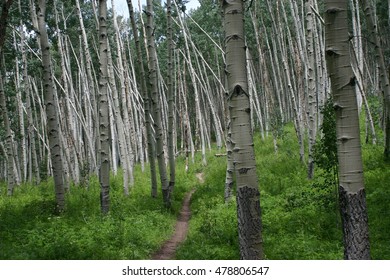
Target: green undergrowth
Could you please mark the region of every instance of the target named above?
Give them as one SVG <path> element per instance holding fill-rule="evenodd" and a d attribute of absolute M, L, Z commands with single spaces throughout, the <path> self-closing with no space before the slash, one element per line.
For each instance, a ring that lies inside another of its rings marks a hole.
<path fill-rule="evenodd" d="M 66 199 L 66 211 L 60 215 L 55 215 L 54 188 L 52 180 L 43 183 L 38 186 L 24 185 L 17 188 L 13 197 L 6 197 L 5 186 L 1 186 L 0 207 L 0 259 L 148 259 L 152 253 L 158 249 L 164 241 L 170 237 L 185 193 L 197 184 L 195 176 L 197 165 L 192 165 L 188 173 L 184 173 L 184 160 L 179 159 L 177 169 L 177 183 L 175 187 L 172 210 L 168 210 L 163 207 L 161 194 L 155 199 L 151 198 L 150 191 L 150 183 L 148 166 L 143 174 L 137 165 L 135 172 L 135 184 L 128 197 L 123 196 L 122 173 L 111 177 L 111 206 L 110 213 L 104 217 L 100 213 L 100 191 L 97 177 L 92 177 L 87 188 L 72 185 Z"/>
<path fill-rule="evenodd" d="M 189 173 L 185 173 L 183 156 L 179 156 L 177 163 L 177 173 L 172 210 L 168 211 L 163 207 L 161 193 L 157 199 L 150 198 L 149 174 L 148 167 L 143 174 L 137 165 L 135 172 L 135 185 L 128 198 L 123 195 L 121 174 L 112 177 L 111 210 L 108 216 L 100 215 L 99 194 L 99 185 L 96 177 L 92 177 L 88 188 L 73 186 L 67 196 L 67 211 L 59 216 L 54 215 L 54 193 L 52 180 L 46 181 L 38 186 L 24 185 L 17 188 L 13 197 L 7 197 L 5 184 L 0 185 L 0 259 L 148 259 L 172 233 L 176 218 L 186 192 L 193 188 L 197 188 L 191 199 L 192 216 L 188 236 L 176 252 L 176 259 L 239 259 L 236 208 L 235 197 L 226 205 L 223 199 L 226 162 L 226 157 L 216 157 L 215 154 L 225 152 L 214 149 L 207 153 L 207 166 L 202 166 L 200 153 L 196 155 L 195 163 L 190 163 Z M 337 189 L 325 173 L 317 168 L 314 180 L 308 180 L 306 168 L 299 160 L 298 145 L 293 127 L 289 125 L 284 128 L 278 140 L 278 153 L 275 154 L 272 136 L 263 140 L 255 134 L 255 148 L 261 197 L 264 251 L 266 259 L 343 259 L 342 229 L 337 200 Z M 364 173 L 368 207 L 371 254 L 373 259 L 390 259 L 390 187 L 390 167 L 383 162 L 383 145 L 363 144 Z M 200 185 L 195 176 L 199 171 L 204 173 L 205 182 Z"/>
<path fill-rule="evenodd" d="M 255 135 L 255 148 L 261 196 L 264 252 L 266 259 L 343 259 L 342 231 L 337 201 L 337 189 L 321 170 L 317 170 L 313 180 L 308 180 L 305 164 L 300 163 L 297 143 L 295 133 L 292 126 L 287 126 L 278 140 L 278 153 L 275 155 L 272 137 L 262 140 L 259 135 Z M 177 259 L 239 259 L 236 211 L 235 199 L 228 204 L 224 204 L 223 195 L 226 158 L 210 156 L 205 174 L 205 183 L 198 187 L 197 192 L 193 195 L 191 208 L 193 212 L 188 238 L 181 246 L 176 255 Z M 383 147 L 367 144 L 363 146 L 363 155 L 369 219 L 372 259 L 390 259 L 390 218 L 389 208 L 390 190 L 387 185 L 390 180 L 390 169 L 382 160 Z"/>

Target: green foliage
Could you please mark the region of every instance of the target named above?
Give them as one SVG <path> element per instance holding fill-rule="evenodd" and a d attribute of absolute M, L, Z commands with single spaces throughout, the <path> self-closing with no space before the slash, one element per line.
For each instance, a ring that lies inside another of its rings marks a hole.
<path fill-rule="evenodd" d="M 209 153 L 207 169 L 204 172 L 206 182 L 198 186 L 196 192 L 193 194 L 191 206 L 192 212 L 192 217 L 190 221 L 190 228 L 188 236 L 186 240 L 179 248 L 176 255 L 176 259 L 235 259 L 239 258 L 238 245 L 238 239 L 235 202 L 224 204 L 223 189 L 226 163 L 226 159 L 221 157 L 215 157 Z"/>
<path fill-rule="evenodd" d="M 320 136 L 317 140 L 314 146 L 314 152 L 313 157 L 317 168 L 315 177 L 311 185 L 314 191 L 313 195 L 324 208 L 327 211 L 338 213 L 337 203 L 338 199 L 338 168 L 337 145 L 336 124 L 336 120 L 333 105 L 333 99 L 329 97 L 320 111 L 322 115 L 323 119 L 319 132 Z"/>
<path fill-rule="evenodd" d="M 377 95 L 372 95 L 368 97 L 368 102 L 371 114 L 374 124 L 374 125 L 376 128 L 383 127 L 383 99 Z"/>
<path fill-rule="evenodd" d="M 333 99 L 329 98 L 321 109 L 321 113 L 323 117 L 323 122 L 320 128 L 320 132 L 321 136 L 317 141 L 314 147 L 314 159 L 316 166 L 324 170 L 329 174 L 333 174 L 337 173 L 338 160 L 337 157 L 337 145 L 336 126 L 336 122 L 335 115 L 333 107 Z"/>
<path fill-rule="evenodd" d="M 177 161 L 177 179 L 173 199 L 173 211 L 167 211 L 162 205 L 161 195 L 156 199 L 150 198 L 149 175 L 148 167 L 144 174 L 137 165 L 135 172 L 135 186 L 128 197 L 123 196 L 121 173 L 112 177 L 111 201 L 112 205 L 109 215 L 105 216 L 100 215 L 99 194 L 99 185 L 96 177 L 91 177 L 87 187 L 73 186 L 67 196 L 67 211 L 59 217 L 53 214 L 55 209 L 53 183 L 50 179 L 37 186 L 24 185 L 15 189 L 15 197 L 6 197 L 6 185 L 0 185 L 0 259 L 147 259 L 170 236 L 185 193 L 197 185 L 197 189 L 192 198 L 190 228 L 186 241 L 178 248 L 176 259 L 239 259 L 236 208 L 235 200 L 225 204 L 223 199 L 226 158 L 213 156 L 213 151 L 207 155 L 208 167 L 202 167 L 200 154 L 196 153 L 196 163 L 191 165 L 188 174 L 184 169 L 185 158 L 180 155 Z M 278 141 L 278 154 L 274 153 L 271 136 L 263 141 L 256 135 L 255 148 L 260 184 L 265 258 L 270 259 L 342 259 L 343 254 L 341 222 L 338 212 L 336 192 L 326 180 L 326 172 L 319 170 L 314 181 L 307 180 L 306 167 L 299 163 L 298 145 L 293 126 L 288 123 Z M 390 192 L 388 188 L 390 169 L 382 160 L 382 147 L 366 144 L 363 148 L 364 171 L 368 210 L 372 259 L 390 259 L 390 240 L 388 234 L 390 230 L 389 209 Z M 204 172 L 205 182 L 199 185 L 194 176 L 199 172 Z"/>
<path fill-rule="evenodd" d="M 367 204 L 369 226 L 370 242 L 372 259 L 390 259 L 390 241 L 388 232 L 390 232 L 390 220 L 387 218 L 390 214 L 389 202 L 390 198 L 390 190 L 388 186 L 388 183 L 390 179 L 390 171 L 389 164 L 383 161 L 383 148 L 378 145 L 365 144 L 363 147 L 362 153 L 365 184 Z"/>
<path fill-rule="evenodd" d="M 289 124 L 284 129 L 279 140 L 279 154 L 274 153 L 272 138 L 261 141 L 259 136 L 255 140 L 255 148 L 261 192 L 261 200 L 263 227 L 263 236 L 265 255 L 267 259 L 342 259 L 342 248 L 341 227 L 335 204 L 335 196 L 332 189 L 315 188 L 307 178 L 306 169 L 303 165 L 299 164 L 298 144 L 296 140 L 293 126 Z M 190 231 L 187 239 L 180 248 L 176 256 L 179 259 L 239 259 L 236 208 L 235 200 L 225 205 L 223 198 L 226 158 L 210 158 L 208 166 L 205 172 L 206 177 L 205 185 L 199 186 L 193 197 L 192 207 L 193 214 L 190 224 Z"/>
<path fill-rule="evenodd" d="M 98 180 L 95 176 L 91 177 L 87 187 L 73 186 L 67 196 L 66 212 L 59 216 L 54 214 L 55 210 L 54 185 L 51 179 L 37 186 L 25 185 L 15 188 L 15 195 L 11 197 L 6 197 L 6 187 L 1 185 L 0 207 L 0 259 L 148 259 L 172 233 L 178 211 L 185 193 L 197 183 L 193 172 L 185 174 L 183 161 L 179 161 L 177 171 L 177 182 L 173 198 L 173 208 L 170 212 L 163 207 L 161 195 L 156 199 L 151 198 L 150 191 L 150 175 L 148 170 L 142 173 L 138 165 L 135 171 L 135 186 L 131 190 L 129 198 L 123 195 L 122 176 L 120 171 L 117 176 L 111 176 L 111 210 L 107 216 L 102 216 L 100 212 L 99 195 L 100 191 Z"/>

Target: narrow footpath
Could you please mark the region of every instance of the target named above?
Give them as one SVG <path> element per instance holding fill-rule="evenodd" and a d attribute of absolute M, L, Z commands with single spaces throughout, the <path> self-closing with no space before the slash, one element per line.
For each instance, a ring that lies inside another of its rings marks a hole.
<path fill-rule="evenodd" d="M 189 220 L 191 216 L 190 203 L 191 197 L 195 190 L 193 189 L 187 193 L 184 199 L 182 207 L 180 211 L 179 216 L 176 223 L 174 233 L 170 239 L 166 241 L 160 249 L 152 256 L 151 260 L 166 260 L 173 259 L 175 256 L 176 250 L 179 244 L 184 241 L 186 237 L 188 232 Z M 196 176 L 201 184 L 204 182 L 203 175 L 202 173 L 197 173 Z"/>

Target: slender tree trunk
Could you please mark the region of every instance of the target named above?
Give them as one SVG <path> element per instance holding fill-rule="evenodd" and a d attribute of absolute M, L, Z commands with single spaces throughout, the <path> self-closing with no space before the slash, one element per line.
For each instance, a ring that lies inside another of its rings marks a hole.
<path fill-rule="evenodd" d="M 256 172 L 256 165 L 253 142 L 253 137 L 250 125 L 250 107 L 248 93 L 248 88 L 246 64 L 244 25 L 244 9 L 242 0 L 223 0 L 222 5 L 224 16 L 224 21 L 226 52 L 226 68 L 229 98 L 228 99 L 230 111 L 232 148 L 236 179 L 237 189 L 237 207 L 240 253 L 242 259 L 263 259 L 263 253 L 262 238 L 261 231 L 262 227 L 260 203 L 260 195 L 258 187 L 258 180 Z"/>
<path fill-rule="evenodd" d="M 65 96 L 63 99 L 66 106 L 64 110 L 66 117 L 62 119 L 63 125 L 63 131 L 66 137 L 63 137 L 65 146 L 64 151 L 70 161 L 72 161 L 71 168 L 69 168 L 69 172 L 73 181 L 78 185 L 79 179 L 78 177 L 79 169 L 75 144 L 75 129 L 76 122 L 74 119 L 73 108 L 72 110 L 71 105 L 72 99 L 70 95 L 72 91 L 71 90 L 71 85 L 69 81 L 70 75 L 66 66 L 66 56 L 65 37 L 62 31 L 59 26 L 59 16 L 57 8 L 57 1 L 54 1 L 54 9 L 55 13 L 56 25 L 58 36 L 58 49 L 61 59 L 61 67 L 62 73 L 61 78 L 62 82 L 60 87 Z M 63 30 L 66 34 L 66 25 Z"/>
<path fill-rule="evenodd" d="M 147 139 L 148 151 L 148 155 L 150 167 L 151 177 L 151 197 L 157 197 L 157 176 L 155 162 L 155 149 L 151 119 L 151 115 L 150 110 L 151 108 L 149 91 L 147 86 L 146 77 L 146 73 L 143 62 L 142 57 L 143 57 L 142 52 L 140 40 L 138 34 L 138 29 L 135 21 L 132 2 L 131 0 L 127 0 L 130 17 L 131 24 L 137 53 L 137 62 L 140 67 L 141 85 L 141 92 L 143 97 L 144 103 L 144 110 L 146 131 Z"/>
<path fill-rule="evenodd" d="M 314 28 L 314 21 L 312 9 L 313 4 L 313 0 L 305 0 L 306 18 L 306 32 L 307 60 L 307 66 L 308 89 L 307 88 L 308 96 L 308 151 L 308 178 L 311 179 L 314 177 L 314 169 L 313 148 L 315 144 L 317 131 L 317 120 L 316 116 L 317 108 L 317 97 L 316 95 L 317 91 L 315 77 L 316 79 L 315 59 L 314 42 L 314 38 L 313 33 L 317 31 Z"/>
<path fill-rule="evenodd" d="M 52 167 L 52 171 L 54 178 L 56 201 L 58 211 L 61 212 L 65 209 L 65 184 L 63 174 L 63 160 L 61 151 L 60 134 L 60 129 L 57 112 L 57 108 L 54 96 L 54 86 L 52 74 L 51 63 L 50 47 L 47 34 L 45 17 L 46 11 L 46 0 L 39 0 L 36 6 L 39 30 L 38 31 L 42 53 L 43 79 L 43 87 L 46 110 L 47 122 L 47 127 Z"/>
<path fill-rule="evenodd" d="M 171 0 L 167 0 L 167 18 L 168 50 L 168 73 L 167 77 L 168 95 L 168 147 L 169 167 L 170 171 L 169 192 L 170 196 L 175 186 L 175 164 L 174 141 L 174 117 L 175 113 L 174 102 L 175 96 L 174 98 L 173 75 L 173 51 L 174 47 L 173 43 L 172 18 L 172 9 Z"/>
<path fill-rule="evenodd" d="M 184 38 L 186 54 L 185 58 L 187 59 L 188 63 L 188 67 L 190 76 L 194 91 L 195 103 L 196 126 L 195 131 L 195 141 L 199 141 L 201 145 L 202 155 L 202 161 L 203 165 L 207 164 L 205 152 L 205 138 L 206 140 L 205 132 L 205 128 L 203 125 L 204 121 L 203 119 L 203 115 L 201 111 L 201 98 L 199 92 L 199 87 L 196 78 L 195 68 L 193 66 L 191 57 L 191 53 L 189 47 L 189 34 L 187 34 L 187 29 L 184 21 L 181 16 L 179 16 L 180 25 L 184 31 Z M 180 14 L 180 10 L 176 4 L 176 8 L 179 14 Z"/>
<path fill-rule="evenodd" d="M 386 161 L 390 161 L 390 85 L 387 70 L 385 63 L 383 51 L 380 39 L 378 32 L 377 22 L 376 21 L 375 10 L 372 4 L 371 0 L 362 0 L 361 4 L 366 17 L 367 26 L 370 33 L 370 40 L 373 45 L 376 52 L 376 59 L 379 67 L 379 71 L 381 88 L 384 98 L 384 126 L 385 138 L 384 157 Z"/>
<path fill-rule="evenodd" d="M 3 84 L 2 73 L 0 73 L 0 108 L 1 108 L 4 125 L 6 132 L 6 147 L 7 169 L 7 195 L 12 196 L 15 183 L 14 168 L 14 162 L 13 141 L 8 112 L 6 105 L 6 99 Z M 2 51 L 0 51 L 0 56 L 2 56 Z M 1 50 L 2 45 L 0 49 Z"/>
<path fill-rule="evenodd" d="M 12 4 L 12 0 L 9 0 L 2 3 L 0 19 L 0 66 L 0 106 L 2 114 L 4 125 L 6 132 L 6 145 L 7 167 L 7 195 L 12 196 L 15 183 L 14 168 L 14 160 L 13 143 L 12 134 L 6 102 L 6 98 L 3 83 L 3 70 L 3 62 L 3 48 L 6 37 L 6 32 L 9 10 Z"/>
<path fill-rule="evenodd" d="M 107 23 L 107 5 L 106 0 L 99 0 L 99 36 L 100 40 L 99 42 L 100 46 L 99 51 L 100 56 L 99 65 L 100 65 L 99 72 L 99 124 L 100 158 L 99 179 L 101 190 L 101 210 L 103 214 L 108 214 L 110 207 L 110 197 L 109 193 L 110 185 L 110 131 L 108 95 L 108 57 L 107 50 L 108 52 Z"/>
<path fill-rule="evenodd" d="M 348 17 L 348 0 L 325 0 L 325 18 L 326 30 L 325 34 L 326 42 L 326 57 L 328 69 L 331 81 L 331 87 L 336 115 L 336 128 L 339 169 L 339 196 L 341 215 L 343 224 L 344 242 L 344 259 L 370 259 L 370 248 L 368 234 L 368 220 L 363 175 L 360 138 L 359 120 L 355 88 L 356 79 L 352 70 L 349 52 Z"/>
<path fill-rule="evenodd" d="M 96 96 L 96 92 L 95 81 L 93 71 L 94 73 L 92 58 L 90 53 L 88 41 L 81 10 L 79 0 L 76 0 L 76 10 L 79 20 L 80 27 L 82 38 L 82 47 L 85 57 L 85 66 L 86 70 L 87 82 L 85 85 L 86 92 L 85 93 L 88 102 L 92 109 L 89 108 L 89 105 L 86 109 L 89 115 L 89 119 L 90 127 L 89 127 L 91 138 L 94 141 L 92 150 L 98 152 L 97 148 L 99 140 L 99 128 L 97 123 L 98 117 L 98 112 Z M 92 170 L 97 171 L 97 166 L 95 166 L 95 162 L 91 160 L 93 162 L 90 162 Z M 94 158 L 94 154 L 89 157 Z M 96 3 L 93 0 L 92 3 Z"/>
<path fill-rule="evenodd" d="M 163 139 L 164 136 L 163 133 L 161 117 L 161 105 L 159 101 L 158 83 L 156 55 L 154 33 L 153 5 L 152 0 L 147 0 L 147 24 L 146 28 L 149 53 L 149 81 L 151 90 L 152 104 L 153 109 L 154 113 L 154 121 L 156 144 L 156 149 L 162 189 L 163 201 L 166 207 L 170 207 L 171 201 L 169 190 L 169 182 L 167 176 L 165 161 Z"/>
<path fill-rule="evenodd" d="M 16 97 L 19 123 L 20 145 L 16 146 L 15 154 L 18 155 L 17 149 L 20 148 L 20 157 L 17 156 L 16 159 L 20 158 L 19 168 L 20 174 L 19 173 L 20 182 L 26 181 L 27 177 L 27 141 L 25 131 L 25 127 L 23 107 L 22 94 L 22 87 L 23 83 L 20 77 L 20 72 L 19 68 L 20 62 L 18 58 L 16 58 L 15 65 L 15 75 L 16 93 Z M 18 50 L 18 43 L 16 39 L 15 30 L 13 32 L 14 46 L 15 50 Z"/>
<path fill-rule="evenodd" d="M 362 99 L 362 95 L 365 94 L 361 92 L 361 87 L 358 86 L 362 84 L 363 78 L 363 72 L 364 68 L 363 59 L 363 52 L 362 39 L 360 19 L 359 0 L 350 0 L 350 4 L 352 17 L 352 22 L 353 40 L 351 40 L 353 45 L 354 59 L 356 63 L 353 63 L 354 67 L 359 70 L 354 72 L 357 79 L 357 84 L 355 88 L 358 105 L 359 114 L 360 113 L 363 100 Z"/>
<path fill-rule="evenodd" d="M 113 62 L 109 44 L 108 47 L 108 60 L 109 64 L 108 68 L 110 84 L 112 85 L 112 93 L 116 124 L 118 136 L 118 141 L 120 152 L 120 156 L 123 173 L 123 177 L 124 191 L 125 195 L 129 195 L 129 181 L 133 181 L 131 164 L 129 158 L 133 156 L 131 149 L 127 144 L 131 145 L 128 135 L 125 132 L 130 126 L 127 102 L 126 101 L 126 85 L 125 83 L 127 72 L 124 67 L 122 52 L 124 47 L 121 40 L 119 28 L 117 23 L 114 2 L 115 1 L 111 0 L 111 4 L 113 9 L 113 20 L 116 37 L 117 49 L 118 57 L 117 61 L 118 63 L 121 92 L 123 108 L 123 117 L 122 119 L 117 88 L 115 82 L 115 78 Z"/>

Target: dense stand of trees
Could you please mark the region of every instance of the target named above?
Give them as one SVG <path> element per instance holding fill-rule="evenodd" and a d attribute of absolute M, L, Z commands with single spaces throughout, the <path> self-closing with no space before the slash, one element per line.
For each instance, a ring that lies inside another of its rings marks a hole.
<path fill-rule="evenodd" d="M 390 10 L 389 1 L 363 0 L 326 1 L 314 0 L 243 1 L 239 0 L 200 0 L 200 7 L 191 11 L 185 10 L 186 1 L 147 1 L 146 7 L 138 7 L 138 2 L 128 0 L 129 17 L 116 16 L 115 9 L 107 9 L 107 0 L 46 1 L 42 0 L 2 0 L 0 13 L 0 179 L 7 182 L 7 194 L 12 197 L 14 188 L 24 182 L 36 184 L 52 175 L 54 179 L 57 211 L 65 211 L 65 192 L 74 184 L 88 188 L 90 175 L 99 174 L 102 213 L 108 213 L 110 208 L 110 172 L 116 173 L 122 168 L 124 196 L 134 187 L 133 169 L 135 164 L 141 164 L 143 171 L 147 163 L 151 173 L 151 196 L 156 197 L 160 185 L 164 205 L 170 208 L 175 182 L 175 157 L 183 155 L 186 159 L 186 168 L 190 168 L 196 152 L 202 153 L 202 163 L 207 166 L 206 152 L 215 142 L 218 149 L 227 148 L 227 163 L 225 197 L 227 202 L 236 192 L 241 256 L 246 259 L 262 259 L 261 215 L 259 189 L 253 150 L 253 132 L 259 132 L 261 137 L 273 137 L 276 154 L 284 123 L 293 122 L 298 140 L 301 163 L 306 165 L 309 180 L 315 176 L 315 142 L 320 138 L 319 129 L 323 121 L 320 110 L 332 93 L 336 118 L 340 187 L 340 202 L 344 228 L 345 258 L 370 258 L 359 137 L 359 111 L 365 114 L 366 140 L 384 147 L 384 160 L 390 159 L 390 89 L 388 71 Z M 382 128 L 384 134 L 376 135 L 375 126 Z M 371 109 L 372 99 L 381 104 Z M 354 235 L 356 227 L 361 229 L 358 238 Z M 115 8 L 115 0 L 110 0 L 111 7 Z M 233 191 L 234 181 L 238 188 Z"/>

